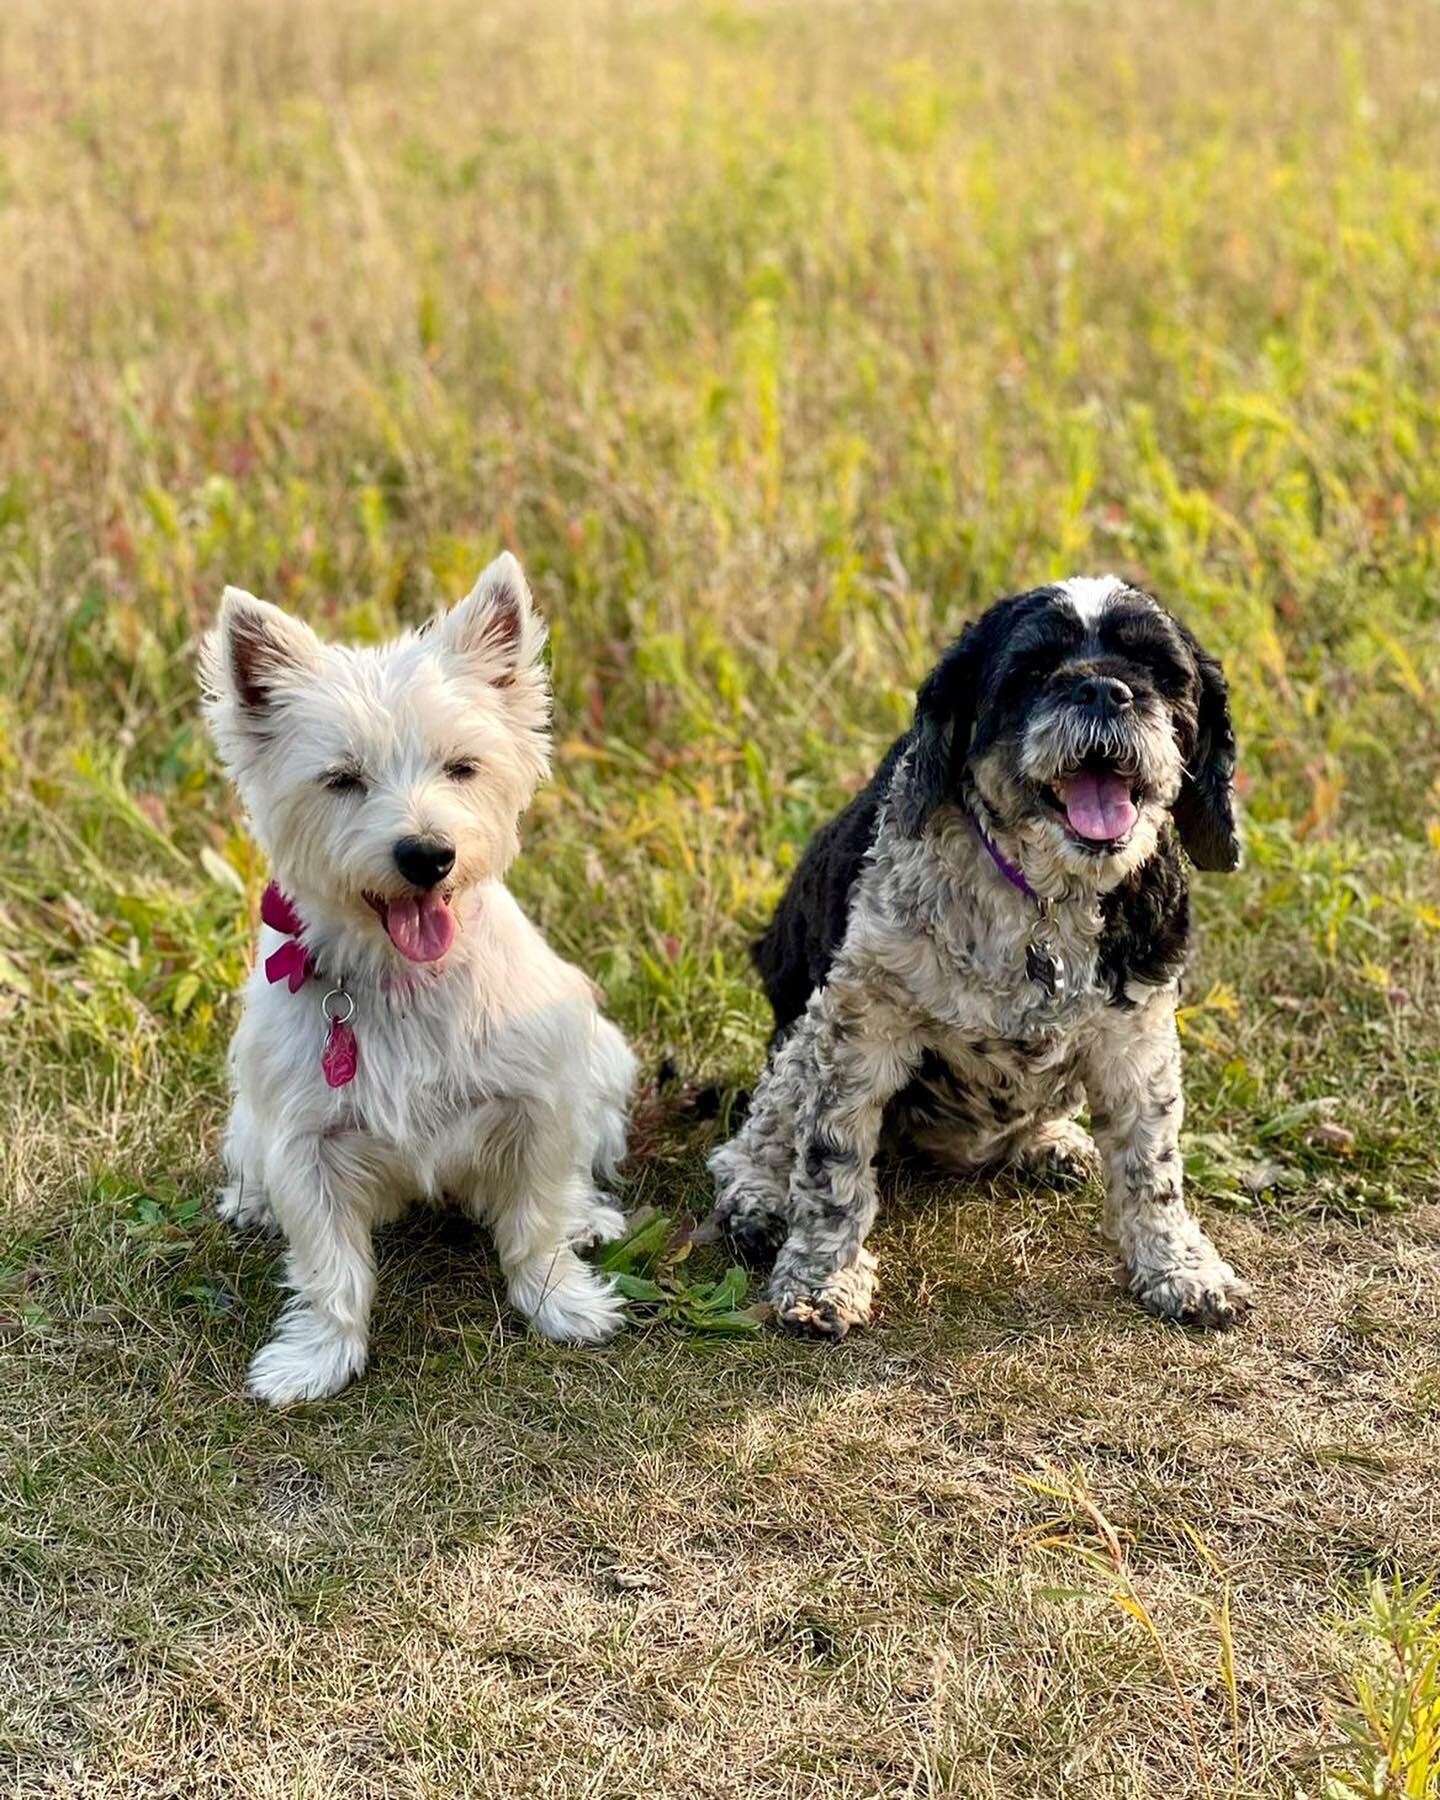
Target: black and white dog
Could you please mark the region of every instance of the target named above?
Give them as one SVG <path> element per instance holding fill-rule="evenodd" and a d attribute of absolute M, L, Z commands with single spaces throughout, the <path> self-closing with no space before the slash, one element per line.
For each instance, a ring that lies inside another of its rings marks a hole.
<path fill-rule="evenodd" d="M 1118 1239 L 1132 1292 L 1154 1313 L 1195 1324 L 1227 1325 L 1248 1306 L 1248 1291 L 1185 1207 L 1178 1142 L 1183 1106 L 1175 1011 L 1189 930 L 1183 849 L 1200 869 L 1232 870 L 1240 859 L 1232 787 L 1236 751 L 1222 667 L 1149 595 L 1109 578 L 1074 579 L 1002 600 L 965 631 L 921 686 L 913 727 L 893 746 L 866 790 L 816 835 L 754 954 L 778 1021 L 770 1058 L 741 1131 L 712 1155 L 719 1223 L 752 1248 L 778 1248 L 769 1297 L 790 1329 L 837 1337 L 871 1317 L 876 1261 L 864 1245 L 878 1208 L 873 1161 L 882 1130 L 952 1170 L 1104 1164 L 1106 1233 Z M 1088 1100 L 1094 1142 L 1075 1116 Z"/>

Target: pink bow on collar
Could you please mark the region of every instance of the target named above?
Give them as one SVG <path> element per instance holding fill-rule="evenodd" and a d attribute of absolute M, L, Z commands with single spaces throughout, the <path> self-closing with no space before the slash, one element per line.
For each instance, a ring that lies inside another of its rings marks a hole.
<path fill-rule="evenodd" d="M 315 965 L 300 940 L 303 924 L 293 905 L 275 883 L 271 882 L 264 891 L 261 904 L 261 918 L 264 923 L 287 937 L 288 941 L 273 952 L 264 963 L 267 981 L 272 984 L 287 980 L 291 993 L 297 992 L 311 975 L 316 974 Z"/>
<path fill-rule="evenodd" d="M 266 959 L 264 966 L 268 983 L 288 982 L 290 993 L 296 993 L 310 977 L 320 972 L 299 938 L 305 926 L 289 898 L 271 881 L 261 899 L 261 921 L 288 939 Z M 321 1011 L 329 1027 L 321 1059 L 322 1072 L 330 1088 L 344 1087 L 354 1080 L 358 1065 L 358 1043 L 350 1022 L 355 1010 L 355 1002 L 345 989 L 343 976 L 321 1001 Z M 342 1000 L 347 1008 L 343 1015 L 330 1012 L 331 1001 Z"/>

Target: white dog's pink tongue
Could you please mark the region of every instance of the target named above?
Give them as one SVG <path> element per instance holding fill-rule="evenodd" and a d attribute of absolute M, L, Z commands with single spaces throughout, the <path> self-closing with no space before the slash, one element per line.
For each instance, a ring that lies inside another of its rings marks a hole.
<path fill-rule="evenodd" d="M 415 963 L 431 963 L 442 957 L 452 945 L 456 929 L 454 916 L 449 905 L 438 893 L 431 892 L 389 901 L 385 913 L 385 924 L 390 939 L 403 956 Z"/>
<path fill-rule="evenodd" d="M 1132 800 L 1128 781 L 1121 775 L 1111 772 L 1082 771 L 1062 780 L 1058 786 L 1070 826 L 1083 839 L 1098 842 L 1111 841 L 1125 836 L 1133 827 L 1139 814 Z"/>

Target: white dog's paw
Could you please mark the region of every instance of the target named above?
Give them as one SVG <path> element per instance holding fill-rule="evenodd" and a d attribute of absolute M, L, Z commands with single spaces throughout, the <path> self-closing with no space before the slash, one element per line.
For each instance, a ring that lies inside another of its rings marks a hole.
<path fill-rule="evenodd" d="M 613 1283 L 566 1252 L 566 1259 L 559 1259 L 537 1278 L 528 1272 L 510 1282 L 511 1301 L 541 1335 L 559 1342 L 590 1345 L 601 1343 L 613 1335 L 625 1321 L 624 1304 Z"/>
<path fill-rule="evenodd" d="M 1251 1289 L 1217 1253 L 1181 1267 L 1131 1270 L 1129 1283 L 1132 1294 L 1153 1314 L 1184 1324 L 1212 1328 L 1226 1328 L 1236 1323 L 1251 1307 Z"/>
<path fill-rule="evenodd" d="M 616 1206 L 597 1202 L 587 1213 L 581 1226 L 572 1242 L 576 1249 L 589 1249 L 602 1244 L 612 1242 L 624 1236 L 628 1226 L 625 1216 Z"/>
<path fill-rule="evenodd" d="M 600 1179 L 613 1179 L 625 1159 L 627 1148 L 627 1116 L 624 1108 L 602 1108 L 593 1159 L 593 1169 Z"/>
<path fill-rule="evenodd" d="M 276 1334 L 255 1356 L 249 1368 L 247 1386 L 252 1397 L 275 1407 L 326 1398 L 339 1392 L 363 1370 L 368 1356 L 365 1336 L 341 1329 L 318 1314 L 307 1310 L 287 1315 Z"/>
<path fill-rule="evenodd" d="M 237 1229 L 255 1229 L 271 1235 L 278 1233 L 279 1227 L 266 1191 L 260 1184 L 232 1181 L 224 1186 L 217 1195 L 216 1210 L 220 1221 Z"/>

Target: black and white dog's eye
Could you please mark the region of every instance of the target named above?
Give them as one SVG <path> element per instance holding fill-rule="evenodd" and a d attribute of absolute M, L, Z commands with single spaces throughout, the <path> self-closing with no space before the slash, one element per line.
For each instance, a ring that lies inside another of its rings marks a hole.
<path fill-rule="evenodd" d="M 357 771 L 346 769 L 332 770 L 322 778 L 322 784 L 328 791 L 338 794 L 363 794 L 366 790 L 366 783 Z"/>
<path fill-rule="evenodd" d="M 479 762 L 472 758 L 458 758 L 445 763 L 445 773 L 452 781 L 465 782 L 473 778 L 479 771 Z"/>

